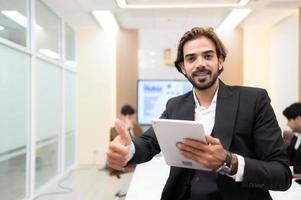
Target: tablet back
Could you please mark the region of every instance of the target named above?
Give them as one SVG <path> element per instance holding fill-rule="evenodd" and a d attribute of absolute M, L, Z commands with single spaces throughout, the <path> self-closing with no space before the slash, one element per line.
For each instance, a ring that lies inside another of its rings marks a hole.
<path fill-rule="evenodd" d="M 184 138 L 188 138 L 200 141 L 206 143 L 205 135 L 203 126 L 201 123 L 194 121 L 181 120 L 159 119 L 154 119 L 152 122 L 152 126 L 154 130 L 161 149 L 162 153 L 167 164 L 172 166 L 195 169 L 210 170 L 201 166 L 194 161 L 190 160 L 186 158 L 182 155 L 176 145 L 184 139 Z"/>

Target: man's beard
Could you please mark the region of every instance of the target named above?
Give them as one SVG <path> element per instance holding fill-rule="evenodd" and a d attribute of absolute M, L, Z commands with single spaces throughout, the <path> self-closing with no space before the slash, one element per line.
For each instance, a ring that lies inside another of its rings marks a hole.
<path fill-rule="evenodd" d="M 192 73 L 191 76 L 189 76 L 185 75 L 185 76 L 196 89 L 201 90 L 205 90 L 211 87 L 215 83 L 217 79 L 220 74 L 220 72 L 219 70 L 216 72 L 212 74 L 212 72 L 211 71 L 204 68 L 204 67 L 202 68 L 197 70 Z M 209 82 L 205 82 L 205 79 L 203 82 L 194 80 L 193 77 L 198 75 L 200 73 L 207 73 L 209 76 Z"/>

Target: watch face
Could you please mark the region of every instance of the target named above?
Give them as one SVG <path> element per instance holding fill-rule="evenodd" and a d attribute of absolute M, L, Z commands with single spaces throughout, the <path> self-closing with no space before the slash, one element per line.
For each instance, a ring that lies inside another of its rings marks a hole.
<path fill-rule="evenodd" d="M 227 151 L 226 161 L 225 162 L 222 166 L 217 169 L 217 171 L 219 174 L 226 175 L 230 174 L 232 165 L 231 166 L 232 157 L 232 153 L 229 151 Z"/>
<path fill-rule="evenodd" d="M 230 167 L 229 167 L 225 165 L 222 166 L 218 169 L 217 170 L 218 173 L 224 175 L 225 175 L 229 174 L 231 170 Z"/>

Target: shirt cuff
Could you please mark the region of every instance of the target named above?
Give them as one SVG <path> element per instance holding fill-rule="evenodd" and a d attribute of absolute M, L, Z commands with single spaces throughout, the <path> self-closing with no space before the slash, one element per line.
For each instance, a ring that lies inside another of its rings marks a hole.
<path fill-rule="evenodd" d="M 243 181 L 244 171 L 245 161 L 243 157 L 239 155 L 236 154 L 238 161 L 238 166 L 237 173 L 231 176 L 230 175 L 228 176 L 232 178 L 237 182 L 241 182 Z"/>
<path fill-rule="evenodd" d="M 135 146 L 133 142 L 131 141 L 129 152 L 127 159 L 126 163 L 127 162 L 130 161 L 133 157 L 135 153 Z"/>
<path fill-rule="evenodd" d="M 289 168 L 290 168 L 292 174 L 296 174 L 294 172 L 294 166 L 290 166 Z"/>

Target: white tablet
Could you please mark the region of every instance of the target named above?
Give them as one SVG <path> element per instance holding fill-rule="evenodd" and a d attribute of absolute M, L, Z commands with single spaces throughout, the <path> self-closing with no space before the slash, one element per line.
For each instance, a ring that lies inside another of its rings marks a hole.
<path fill-rule="evenodd" d="M 159 119 L 153 119 L 152 122 L 152 126 L 154 130 L 161 149 L 163 155 L 165 160 L 168 165 L 173 166 L 187 168 L 205 170 L 211 170 L 201 166 L 194 161 L 186 158 L 181 154 L 177 146 L 178 143 L 182 141 L 182 139 L 186 138 L 190 138 L 192 139 L 201 141 L 206 143 L 205 132 L 202 124 L 198 122 L 194 121 L 181 120 Z"/>

